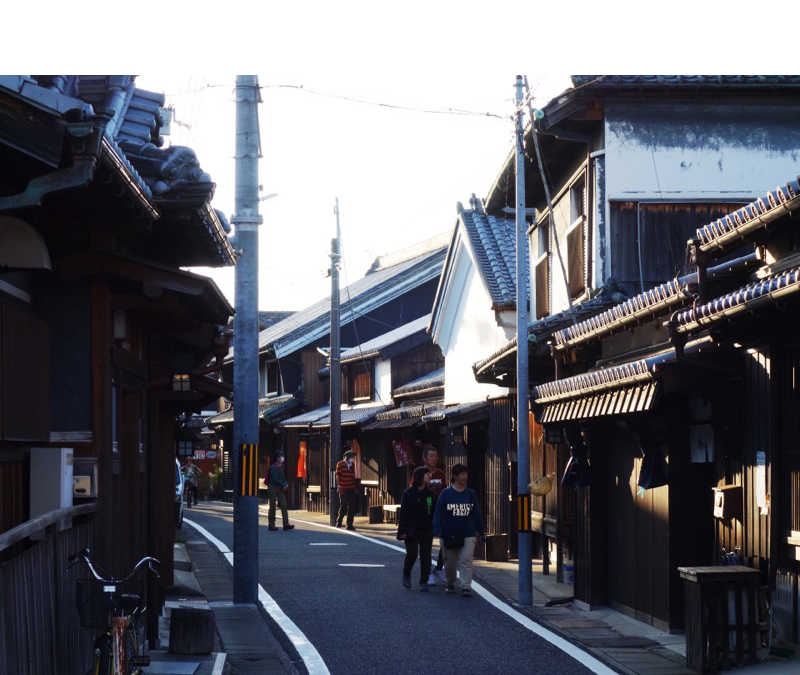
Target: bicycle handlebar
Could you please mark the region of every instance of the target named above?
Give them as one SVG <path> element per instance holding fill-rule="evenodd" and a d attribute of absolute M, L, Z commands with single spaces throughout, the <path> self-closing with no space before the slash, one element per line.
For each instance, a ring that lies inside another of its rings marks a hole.
<path fill-rule="evenodd" d="M 67 569 L 71 568 L 76 562 L 82 561 L 89 569 L 92 575 L 99 581 L 111 582 L 124 581 L 131 579 L 138 569 L 146 563 L 149 571 L 153 573 L 159 578 L 160 561 L 153 557 L 149 556 L 143 557 L 130 571 L 126 576 L 120 579 L 111 578 L 107 578 L 101 575 L 92 563 L 90 556 L 90 552 L 88 548 L 83 548 L 82 550 L 68 557 L 68 565 Z"/>

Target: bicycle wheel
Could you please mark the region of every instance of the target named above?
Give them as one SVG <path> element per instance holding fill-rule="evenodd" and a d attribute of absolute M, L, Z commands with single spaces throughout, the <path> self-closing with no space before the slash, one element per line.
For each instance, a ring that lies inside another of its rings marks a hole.
<path fill-rule="evenodd" d="M 105 633 L 96 638 L 95 643 L 95 660 L 94 664 L 93 675 L 114 675 L 113 669 L 114 667 L 112 654 L 111 641 L 109 634 Z"/>

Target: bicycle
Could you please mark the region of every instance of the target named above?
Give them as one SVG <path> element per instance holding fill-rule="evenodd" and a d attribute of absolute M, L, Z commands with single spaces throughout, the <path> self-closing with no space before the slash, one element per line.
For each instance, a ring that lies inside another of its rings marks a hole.
<path fill-rule="evenodd" d="M 192 485 L 187 477 L 184 487 L 185 500 L 187 507 L 191 509 L 193 504 L 196 505 L 198 501 L 197 486 Z"/>
<path fill-rule="evenodd" d="M 158 577 L 159 561 L 152 557 L 143 557 L 124 578 L 109 577 L 95 567 L 90 558 L 88 548 L 68 557 L 68 569 L 81 560 L 88 568 L 95 579 L 79 579 L 76 585 L 76 602 L 81 626 L 97 632 L 94 644 L 94 662 L 93 675 L 141 675 L 141 668 L 150 665 L 150 657 L 142 654 L 143 641 L 139 639 L 138 619 L 143 610 L 143 581 L 132 578 L 139 568 L 146 564 L 148 569 Z"/>

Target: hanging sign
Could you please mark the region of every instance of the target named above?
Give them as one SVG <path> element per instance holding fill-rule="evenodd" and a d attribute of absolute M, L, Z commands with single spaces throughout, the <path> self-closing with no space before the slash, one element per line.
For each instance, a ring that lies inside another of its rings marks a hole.
<path fill-rule="evenodd" d="M 766 453 L 759 450 L 756 454 L 756 474 L 755 478 L 756 486 L 756 503 L 760 510 L 761 515 L 766 515 L 768 512 L 768 497 L 766 489 Z"/>
<path fill-rule="evenodd" d="M 397 466 L 413 466 L 413 450 L 411 442 L 409 439 L 399 439 L 392 442 Z"/>
<path fill-rule="evenodd" d="M 300 441 L 299 444 L 298 460 L 297 467 L 297 472 L 296 476 L 299 478 L 307 478 L 306 459 L 306 441 Z"/>

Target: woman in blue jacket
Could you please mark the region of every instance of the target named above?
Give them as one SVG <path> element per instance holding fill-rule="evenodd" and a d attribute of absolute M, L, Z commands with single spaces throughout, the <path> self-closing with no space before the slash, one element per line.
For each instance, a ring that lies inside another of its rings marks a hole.
<path fill-rule="evenodd" d="M 468 487 L 468 468 L 462 464 L 455 464 L 452 469 L 451 486 L 442 491 L 437 501 L 433 524 L 434 536 L 440 537 L 440 543 L 444 551 L 444 566 L 447 585 L 446 592 L 454 594 L 457 571 L 459 575 L 462 596 L 471 598 L 472 566 L 475 545 L 477 536 L 485 540 L 483 522 L 475 491 Z"/>
<path fill-rule="evenodd" d="M 428 592 L 427 583 L 431 568 L 431 557 L 433 537 L 433 517 L 437 496 L 428 486 L 431 479 L 431 471 L 425 466 L 414 469 L 411 487 L 407 488 L 402 495 L 398 523 L 397 539 L 404 541 L 406 549 L 403 571 L 402 583 L 405 588 L 411 588 L 411 572 L 419 552 L 420 564 L 420 580 L 419 591 Z"/>

